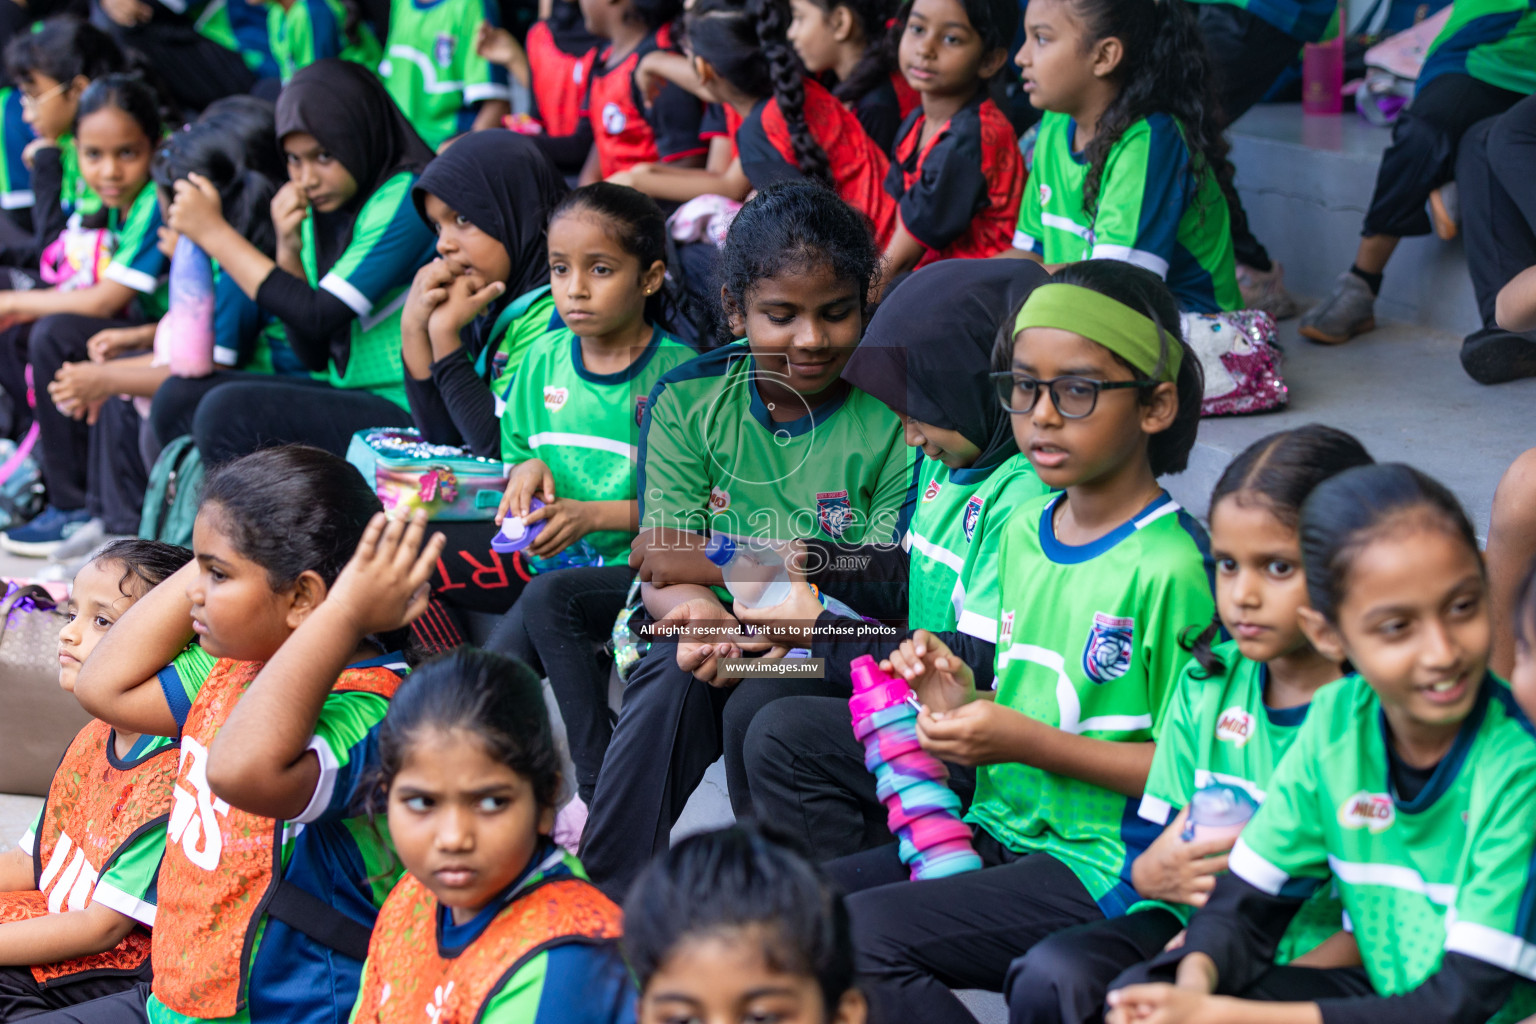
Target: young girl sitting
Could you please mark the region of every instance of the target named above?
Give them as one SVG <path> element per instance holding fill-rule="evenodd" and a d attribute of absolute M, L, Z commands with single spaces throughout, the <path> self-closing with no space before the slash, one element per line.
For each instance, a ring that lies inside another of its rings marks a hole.
<path fill-rule="evenodd" d="M 151 592 L 125 616 L 81 673 L 77 692 L 87 709 L 120 727 L 180 738 L 182 750 L 166 851 L 159 878 L 153 986 L 146 1013 L 157 1024 L 203 1021 L 278 1022 L 344 1019 L 354 1002 L 369 929 L 398 872 L 386 840 L 364 815 L 360 803 L 373 735 L 405 668 L 398 654 L 383 654 L 376 643 L 329 633 L 346 651 L 302 652 L 308 670 L 335 665 L 312 707 L 268 703 L 266 678 L 291 672 L 284 642 L 321 608 L 380 504 L 363 479 L 340 458 L 316 449 L 291 446 L 262 451 L 220 467 L 207 478 L 194 530 L 196 560 Z M 205 681 L 158 670 L 195 636 L 218 662 Z M 251 767 L 258 749 L 293 751 L 282 763 Z M 241 746 L 220 743 L 225 727 L 251 731 Z"/>
<path fill-rule="evenodd" d="M 1320 481 L 1371 459 L 1356 439 L 1331 428 L 1313 425 L 1263 438 L 1241 453 L 1224 472 L 1212 495 L 1210 521 L 1219 620 L 1193 641 L 1194 656 L 1170 694 L 1139 815 L 1163 831 L 1132 864 L 1131 877 L 1143 901 L 1122 917 L 1068 929 L 1044 940 L 1011 966 L 1007 983 L 1011 1019 L 1022 1024 L 1098 1024 L 1108 986 L 1122 971 L 1162 951 L 1209 896 L 1236 837 L 1233 832 L 1261 802 L 1282 757 L 1291 746 L 1318 690 L 1340 676 L 1339 666 L 1312 647 L 1302 630 L 1299 612 L 1307 600 L 1297 528 L 1302 502 Z M 1281 946 L 1279 961 L 1319 967 L 1359 963 L 1352 941 L 1340 931 L 1341 907 L 1327 890 L 1319 890 L 1292 923 Z M 1194 820 L 1214 808 L 1227 810 L 1227 820 Z M 1220 628 L 1236 639 L 1211 646 Z"/>
<path fill-rule="evenodd" d="M 633 1019 L 634 989 L 617 946 L 623 923 L 619 909 L 586 880 L 581 864 L 550 839 L 560 778 L 558 757 L 538 679 L 526 666 L 489 653 L 462 648 L 420 668 L 402 686 L 379 732 L 381 782 L 387 793 L 389 835 L 407 871 L 379 912 L 353 1020 L 365 1024 L 410 1020 L 428 1005 L 448 1019 L 475 1019 L 504 1024 L 606 1024 Z M 379 577 L 358 573 L 353 582 Z M 345 576 L 336 596 L 344 598 Z"/>
<path fill-rule="evenodd" d="M 950 987 L 1001 989 L 1010 960 L 1061 928 L 1123 914 L 1137 896 L 1120 874 L 1129 850 L 1124 830 L 1144 792 L 1157 726 L 1186 657 L 1177 639 L 1190 626 L 1206 627 L 1214 615 L 1205 532 L 1158 484 L 1158 476 L 1183 470 L 1196 433 L 1202 384 L 1198 361 L 1180 340 L 1178 311 L 1167 288 L 1152 273 L 1118 261 L 1092 261 L 1065 268 L 1027 298 L 1013 326 L 1009 369 L 994 375 L 1017 442 L 1045 484 L 1060 491 L 1022 505 L 1010 517 L 1001 541 L 995 697 L 979 699 L 972 670 L 934 637 L 906 641 L 889 659 L 926 705 L 917 723 L 923 748 L 946 762 L 978 766 L 976 795 L 968 814 L 983 870 L 912 884 L 893 844 L 833 863 L 833 877 L 856 891 L 850 899 L 858 967 L 878 1020 L 971 1021 Z"/>
<path fill-rule="evenodd" d="M 69 744 L 39 814 L 17 848 L 0 855 L 0 983 L 0 1017 L 11 1021 L 136 987 L 149 979 L 150 928 L 155 922 L 156 878 L 165 844 L 165 830 L 177 760 L 174 741 L 115 729 L 103 721 L 92 721 Z M 152 541 L 124 540 L 106 547 L 76 575 L 59 643 L 60 687 L 72 693 L 80 667 L 126 609 L 192 558 L 188 550 Z M 174 659 L 175 671 L 205 675 L 213 661 L 193 645 Z"/>
<path fill-rule="evenodd" d="M 847 915 L 842 898 L 811 864 L 756 832 L 740 827 L 692 835 L 652 860 L 625 901 L 626 930 L 623 945 L 640 986 L 639 1024 L 691 1020 L 714 1021 L 769 1020 L 806 1024 L 865 1024 L 866 1001 L 854 984 Z"/>
<path fill-rule="evenodd" d="M 1050 279 L 1043 269 L 1013 261 L 952 260 L 916 272 L 884 300 L 841 376 L 902 417 L 907 445 L 921 449 L 917 504 L 900 551 L 872 549 L 862 571 L 871 577 L 894 579 L 906 590 L 906 629 L 933 632 L 981 674 L 981 689 L 989 689 L 995 651 L 998 591 L 998 548 L 1005 523 L 1015 508 L 1047 492 L 1014 440 L 1010 422 L 987 375 L 1000 330 L 1034 288 Z M 850 730 L 847 699 L 818 694 L 775 700 L 746 723 L 732 701 L 724 720 L 745 765 L 729 779 L 744 779 L 749 793 L 731 792 L 735 812 L 773 822 L 820 861 L 890 843 L 887 815 L 865 763 L 863 747 Z M 790 599 L 770 609 L 737 611 L 742 622 L 768 631 L 780 624 L 817 626 L 810 635 L 789 637 L 826 661 L 828 682 L 846 691 L 852 686 L 848 666 L 860 654 L 882 659 L 898 632 L 857 638 L 857 625 L 823 610 L 808 587 L 796 586 Z M 974 783 L 973 773 L 961 769 L 965 789 Z"/>
<path fill-rule="evenodd" d="M 1115 258 L 1141 265 L 1164 278 L 1184 311 L 1211 312 L 1241 308 L 1228 212 L 1222 192 L 1222 178 L 1231 174 L 1217 118 L 1208 57 L 1195 17 L 1182 0 L 1148 4 L 1133 0 L 1043 0 L 1028 8 L 1026 41 L 1017 58 L 1032 105 L 1043 111 L 1031 174 L 1011 252 L 1052 265 L 1088 258 Z"/>
<path fill-rule="evenodd" d="M 1018 6 L 1010 0 L 911 0 L 902 8 L 899 53 L 900 71 L 922 98 L 921 111 L 914 110 L 900 126 L 886 190 L 899 201 L 900 223 L 886 251 L 885 283 L 900 272 L 943 257 L 991 257 L 1007 249 L 1023 190 L 1025 173 L 1012 125 L 988 96 L 988 83 L 1006 64 L 1008 47 L 1018 21 Z"/>
<path fill-rule="evenodd" d="M 69 290 L 42 288 L 25 291 L 0 291 L 0 320 L 25 325 L 26 341 L 34 381 L 46 387 L 66 363 L 87 360 L 89 340 L 101 331 L 155 320 L 166 311 L 164 276 L 169 261 L 157 246 L 161 221 L 155 188 L 149 187 L 152 156 L 161 134 L 157 97 L 142 81 L 113 73 L 95 81 L 82 94 L 77 113 L 76 138 L 82 182 L 100 198 L 117 248 L 94 283 Z M 43 478 L 48 489 L 48 507 L 29 524 L 8 532 L 0 542 L 14 553 L 44 558 L 89 517 L 85 497 L 88 430 L 83 413 L 77 420 L 39 394 L 36 411 Z M 120 316 L 136 297 L 138 308 L 126 319 L 109 319 Z M 25 407 L 25 395 L 12 395 L 15 407 Z"/>
<path fill-rule="evenodd" d="M 1536 829 L 1536 750 L 1531 726 L 1506 685 L 1487 670 L 1491 630 L 1485 571 L 1475 532 L 1447 489 L 1405 465 L 1357 467 L 1320 484 L 1303 506 L 1300 533 L 1309 605 L 1299 610 L 1307 636 L 1323 657 L 1350 665 L 1353 674 L 1319 691 L 1257 814 L 1244 829 L 1207 903 L 1190 921 L 1184 944 L 1118 979 L 1109 996 L 1111 1024 L 1140 1021 L 1313 1022 L 1332 1019 L 1469 1022 L 1522 1020 L 1536 1009 L 1530 957 L 1531 925 L 1523 909 L 1532 886 L 1532 836 Z M 1278 944 L 1308 896 L 1333 885 L 1339 893 L 1364 966 L 1307 971 L 1275 966 Z"/>
<path fill-rule="evenodd" d="M 639 480 L 641 533 L 629 559 L 647 584 L 643 599 L 649 616 L 665 621 L 648 653 L 629 671 L 623 707 L 598 778 L 583 847 L 584 862 L 605 891 L 621 894 L 640 867 L 645 851 L 665 848 L 669 830 L 704 771 L 721 754 L 720 708 L 727 694 L 706 684 L 717 680 L 720 656 L 729 652 L 736 624 L 720 596 L 721 570 L 704 556 L 705 531 L 784 542 L 808 535 L 846 544 L 897 542 L 909 513 L 914 468 L 896 417 L 877 400 L 847 385 L 838 375 L 862 334 L 868 290 L 878 268 L 878 254 L 863 218 L 822 186 L 799 181 L 770 186 L 743 207 L 732 226 L 722 258 L 722 295 L 733 332 L 747 339 L 706 354 L 664 376 L 649 398 L 642 427 Z M 824 689 L 822 681 L 763 680 L 752 695 L 734 688 L 730 698 L 751 700 Z M 665 641 L 671 623 L 694 629 L 686 643 Z"/>
<path fill-rule="evenodd" d="M 786 34 L 809 74 L 820 78 L 836 98 L 853 109 L 861 125 L 884 153 L 891 152 L 901 120 L 920 102 L 895 70 L 895 62 L 886 44 L 889 5 L 882 0 L 790 0 L 791 19 Z M 896 81 L 900 81 L 906 95 L 905 99 L 897 94 Z"/>
<path fill-rule="evenodd" d="M 171 381 L 157 393 L 156 431 L 161 445 L 190 432 L 204 459 L 215 465 L 269 444 L 302 441 L 342 454 L 355 431 L 372 427 L 409 425 L 400 350 L 400 307 L 415 272 L 432 257 L 433 237 L 412 208 L 411 189 L 432 155 L 371 72 L 350 61 L 329 58 L 301 70 L 284 89 L 277 104 L 277 132 L 291 178 L 273 201 L 273 221 L 278 240 L 275 261 L 246 240 L 226 222 L 211 189 L 180 182 L 167 218 L 172 227 L 199 244 L 253 300 L 284 323 L 291 348 L 318 381 L 305 383 L 215 375 L 201 379 Z"/>

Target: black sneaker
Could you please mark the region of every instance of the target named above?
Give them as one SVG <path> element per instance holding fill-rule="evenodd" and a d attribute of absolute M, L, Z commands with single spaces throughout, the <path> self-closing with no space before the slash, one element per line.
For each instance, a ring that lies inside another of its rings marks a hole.
<path fill-rule="evenodd" d="M 1486 385 L 1502 383 L 1536 376 L 1536 332 L 1516 333 L 1493 327 L 1479 330 L 1465 338 L 1460 354 L 1460 360 L 1466 372 L 1473 380 Z"/>

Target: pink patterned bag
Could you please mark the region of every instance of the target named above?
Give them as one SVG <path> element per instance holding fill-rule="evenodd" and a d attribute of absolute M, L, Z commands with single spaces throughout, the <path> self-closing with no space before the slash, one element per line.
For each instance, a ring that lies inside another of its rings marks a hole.
<path fill-rule="evenodd" d="M 1215 314 L 1183 313 L 1184 337 L 1201 362 L 1206 380 L 1201 412 L 1206 417 L 1264 412 L 1285 408 L 1288 400 L 1288 389 L 1281 375 L 1282 352 L 1278 344 L 1276 323 L 1269 313 L 1256 310 L 1243 310 Z"/>

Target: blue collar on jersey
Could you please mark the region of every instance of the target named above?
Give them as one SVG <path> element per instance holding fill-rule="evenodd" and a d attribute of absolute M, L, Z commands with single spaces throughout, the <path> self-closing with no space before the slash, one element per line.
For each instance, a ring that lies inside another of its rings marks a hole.
<path fill-rule="evenodd" d="M 652 337 L 643 353 L 623 370 L 609 374 L 600 374 L 589 371 L 584 365 L 581 347 L 581 338 L 572 333 L 570 340 L 569 351 L 572 367 L 582 380 L 599 385 L 617 385 L 632 381 L 640 375 L 668 336 L 660 327 L 653 327 Z"/>
<path fill-rule="evenodd" d="M 1055 564 L 1080 564 L 1091 560 L 1107 552 L 1143 527 L 1165 515 L 1178 513 L 1182 509 L 1165 490 L 1129 520 L 1097 540 L 1084 545 L 1068 545 L 1058 540 L 1054 533 L 1053 514 L 1066 492 L 1056 494 L 1041 512 L 1038 531 L 1039 543 L 1044 554 Z"/>
<path fill-rule="evenodd" d="M 749 410 L 752 416 L 763 428 L 776 436 L 793 437 L 809 433 L 836 414 L 844 404 L 852 390 L 851 386 L 845 387 L 840 395 L 795 420 L 776 422 L 772 420 L 768 410 L 752 378 L 757 371 L 755 359 L 749 355 L 750 368 L 747 377 L 750 400 Z"/>
<path fill-rule="evenodd" d="M 1474 707 L 1462 724 L 1450 749 L 1435 768 L 1428 782 L 1412 800 L 1399 799 L 1389 766 L 1385 766 L 1387 770 L 1387 784 L 1395 806 L 1401 812 L 1411 814 L 1423 812 L 1432 806 L 1450 787 L 1457 777 L 1484 720 L 1494 687 L 1499 686 L 1492 675 L 1485 672 Z M 1384 710 L 1378 710 L 1378 722 L 1384 745 L 1390 745 L 1391 739 Z"/>

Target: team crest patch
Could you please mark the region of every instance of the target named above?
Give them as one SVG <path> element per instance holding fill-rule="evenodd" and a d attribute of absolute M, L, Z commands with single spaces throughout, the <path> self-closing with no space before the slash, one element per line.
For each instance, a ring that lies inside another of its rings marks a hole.
<path fill-rule="evenodd" d="M 922 498 L 923 503 L 929 502 L 935 499 L 941 491 L 941 483 L 937 480 L 932 480 L 928 485 Z"/>
<path fill-rule="evenodd" d="M 1395 809 L 1392 799 L 1386 794 L 1360 791 L 1345 800 L 1338 809 L 1337 820 L 1342 827 L 1353 829 L 1366 828 L 1373 833 L 1379 833 L 1390 827 L 1395 822 Z"/>
<path fill-rule="evenodd" d="M 983 498 L 978 495 L 973 495 L 968 501 L 963 512 L 962 524 L 965 540 L 971 543 L 983 506 Z"/>
<path fill-rule="evenodd" d="M 711 489 L 708 505 L 711 512 L 716 513 L 723 512 L 731 505 L 731 497 L 728 491 L 717 486 Z"/>
<path fill-rule="evenodd" d="M 1052 195 L 1052 191 L 1049 185 L 1042 181 L 1039 185 L 1040 199 L 1042 208 L 1048 204 Z"/>
<path fill-rule="evenodd" d="M 456 41 L 453 35 L 448 33 L 439 33 L 435 38 L 433 48 L 433 58 L 439 68 L 446 68 L 451 65 L 454 56 Z"/>
<path fill-rule="evenodd" d="M 609 135 L 620 135 L 627 126 L 627 119 L 623 110 L 614 102 L 607 102 L 603 108 L 601 118 L 604 129 Z"/>
<path fill-rule="evenodd" d="M 1098 611 L 1094 616 L 1093 623 L 1083 656 L 1083 669 L 1090 680 L 1102 684 L 1121 677 L 1129 670 L 1134 642 L 1134 619 L 1115 617 Z"/>
<path fill-rule="evenodd" d="M 562 387 L 546 386 L 543 390 L 543 399 L 546 409 L 553 413 L 559 411 L 569 398 L 569 389 Z"/>
<path fill-rule="evenodd" d="M 998 647 L 1004 649 L 1008 648 L 1011 644 L 1014 625 L 1015 614 L 1012 610 L 1000 613 Z"/>
<path fill-rule="evenodd" d="M 1235 705 L 1225 710 L 1220 714 L 1216 728 L 1216 736 L 1219 741 L 1229 742 L 1239 748 L 1243 747 L 1253 735 L 1255 720 L 1253 715 L 1240 706 Z"/>
<path fill-rule="evenodd" d="M 648 400 L 648 396 L 642 395 L 636 398 L 634 413 L 634 422 L 638 428 L 642 423 Z"/>
<path fill-rule="evenodd" d="M 840 539 L 852 521 L 852 510 L 847 489 L 833 492 L 818 492 L 816 496 L 818 522 L 823 531 L 834 539 Z"/>

